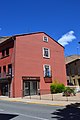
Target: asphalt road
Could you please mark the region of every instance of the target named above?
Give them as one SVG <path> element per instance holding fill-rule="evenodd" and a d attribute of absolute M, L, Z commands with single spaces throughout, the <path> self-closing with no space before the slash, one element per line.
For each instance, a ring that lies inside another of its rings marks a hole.
<path fill-rule="evenodd" d="M 45 105 L 30 104 L 16 102 L 12 102 L 2 101 L 0 99 L 0 120 L 57 120 L 57 117 L 56 119 L 55 114 L 53 116 L 53 112 L 54 114 L 58 108 L 59 110 L 62 109 L 64 108 L 62 107 L 51 106 Z"/>

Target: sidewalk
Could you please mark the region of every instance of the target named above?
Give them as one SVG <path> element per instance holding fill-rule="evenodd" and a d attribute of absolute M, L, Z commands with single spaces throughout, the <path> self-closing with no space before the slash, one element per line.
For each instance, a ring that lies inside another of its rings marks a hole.
<path fill-rule="evenodd" d="M 28 104 L 40 104 L 54 106 L 65 106 L 73 103 L 73 104 L 77 102 L 78 103 L 80 102 L 78 101 L 56 101 L 52 100 L 54 101 L 48 100 L 42 100 L 32 99 L 20 98 L 21 97 L 17 98 L 10 98 L 2 96 L 0 96 L 0 100 L 8 101 L 13 102 L 22 102 Z"/>

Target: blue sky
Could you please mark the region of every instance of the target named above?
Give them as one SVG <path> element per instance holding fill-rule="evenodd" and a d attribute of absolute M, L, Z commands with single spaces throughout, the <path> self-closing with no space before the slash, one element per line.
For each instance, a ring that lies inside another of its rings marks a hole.
<path fill-rule="evenodd" d="M 50 35 L 52 37 L 57 41 L 62 44 L 65 48 L 65 54 L 66 56 L 74 54 L 80 54 L 80 46 L 78 43 L 80 40 L 80 0 L 1 0 L 0 3 L 0 36 L 10 36 L 10 35 L 26 33 L 32 32 L 43 31 Z"/>

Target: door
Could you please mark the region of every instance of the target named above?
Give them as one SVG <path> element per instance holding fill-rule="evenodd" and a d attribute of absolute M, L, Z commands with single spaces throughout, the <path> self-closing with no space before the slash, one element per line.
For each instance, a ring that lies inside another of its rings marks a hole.
<path fill-rule="evenodd" d="M 38 93 L 39 85 L 39 81 L 24 81 L 24 96 L 33 95 L 37 95 Z"/>
<path fill-rule="evenodd" d="M 2 83 L 1 86 L 1 95 L 6 96 L 10 95 L 9 94 L 9 84 L 7 83 Z"/>
<path fill-rule="evenodd" d="M 36 95 L 37 93 L 37 81 L 30 81 L 30 95 Z"/>
<path fill-rule="evenodd" d="M 26 96 L 30 95 L 30 82 L 26 81 L 24 83 L 24 96 Z"/>

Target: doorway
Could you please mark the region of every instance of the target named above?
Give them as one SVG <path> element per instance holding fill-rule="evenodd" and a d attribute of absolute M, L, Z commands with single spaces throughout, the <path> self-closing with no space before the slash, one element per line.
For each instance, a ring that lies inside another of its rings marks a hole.
<path fill-rule="evenodd" d="M 33 95 L 37 95 L 38 93 L 39 85 L 39 81 L 35 81 L 37 80 L 33 81 L 24 81 L 23 83 L 24 95 L 25 96 Z"/>
<path fill-rule="evenodd" d="M 9 84 L 7 83 L 1 83 L 1 95 L 4 96 L 8 96 L 9 94 Z"/>

